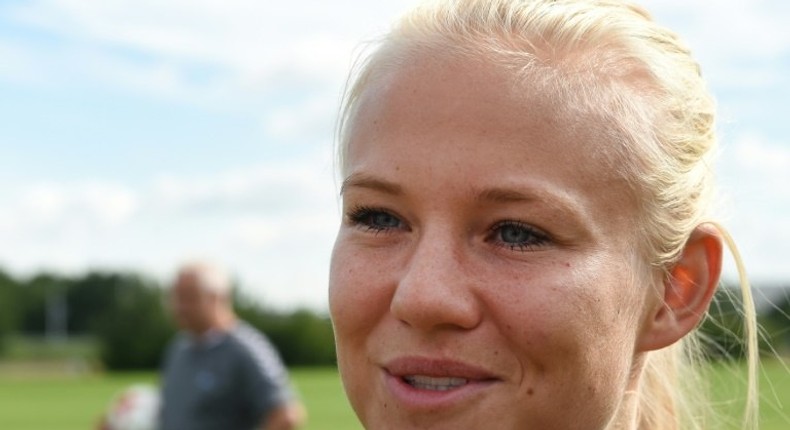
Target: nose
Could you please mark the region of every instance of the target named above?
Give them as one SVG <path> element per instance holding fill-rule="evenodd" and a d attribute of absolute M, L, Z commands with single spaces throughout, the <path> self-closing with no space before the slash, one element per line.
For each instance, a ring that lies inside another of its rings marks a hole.
<path fill-rule="evenodd" d="M 409 326 L 426 331 L 441 329 L 472 329 L 481 323 L 482 315 L 481 306 L 474 290 L 473 279 L 464 263 L 464 246 L 461 240 L 453 240 L 447 235 L 436 234 L 429 236 L 423 236 L 416 245 L 404 271 L 399 280 L 390 305 L 390 312 L 398 319 Z"/>

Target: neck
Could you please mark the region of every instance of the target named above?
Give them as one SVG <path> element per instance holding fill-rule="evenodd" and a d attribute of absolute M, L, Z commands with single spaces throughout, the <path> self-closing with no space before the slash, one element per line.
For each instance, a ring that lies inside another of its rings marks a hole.
<path fill-rule="evenodd" d="M 606 430 L 635 430 L 639 428 L 639 417 L 640 385 L 646 358 L 644 354 L 637 354 L 634 358 L 632 363 L 627 386 L 615 415 L 612 420 L 606 428 Z"/>
<path fill-rule="evenodd" d="M 231 330 L 236 323 L 237 318 L 232 310 L 220 308 L 214 311 L 204 327 L 200 328 L 195 328 L 189 329 L 196 337 L 200 338 L 211 332 L 227 332 Z"/>
<path fill-rule="evenodd" d="M 638 428 L 638 409 L 639 397 L 638 392 L 629 390 L 625 393 L 621 403 L 618 408 L 616 415 L 607 427 L 606 430 L 634 430 Z"/>

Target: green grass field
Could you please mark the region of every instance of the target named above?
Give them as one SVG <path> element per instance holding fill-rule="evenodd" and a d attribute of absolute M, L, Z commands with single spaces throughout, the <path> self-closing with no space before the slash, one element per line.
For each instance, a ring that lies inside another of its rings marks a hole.
<path fill-rule="evenodd" d="M 134 383 L 156 383 L 156 375 L 152 373 L 106 374 L 74 374 L 70 376 L 61 370 L 54 372 L 33 367 L 25 368 L 4 369 L 0 374 L 0 430 L 84 430 L 93 428 L 97 417 L 106 407 L 113 395 L 123 388 Z M 291 374 L 307 406 L 310 416 L 308 430 L 348 430 L 361 429 L 354 416 L 343 394 L 336 371 L 332 369 L 297 369 Z M 761 430 L 787 430 L 790 426 L 790 411 L 782 410 L 781 405 L 790 405 L 790 373 L 778 362 L 770 361 L 763 364 L 762 389 Z M 716 376 L 713 390 L 719 399 L 730 399 L 742 393 L 743 387 L 729 374 L 719 367 L 713 369 Z M 721 401 L 721 410 L 734 414 L 739 412 L 741 404 Z M 738 425 L 733 423 L 732 430 L 738 429 Z"/>
<path fill-rule="evenodd" d="M 113 396 L 122 389 L 134 383 L 157 383 L 157 376 L 153 373 L 136 373 L 85 375 L 69 375 L 60 368 L 54 369 L 50 366 L 16 367 L 0 372 L 0 430 L 85 430 L 93 428 L 98 418 L 108 405 Z M 297 369 L 292 371 L 292 377 L 308 409 L 310 421 L 305 430 L 322 430 L 361 429 L 343 393 L 337 373 L 334 369 Z"/>
<path fill-rule="evenodd" d="M 760 385 L 760 430 L 790 430 L 790 371 L 785 363 L 775 360 L 766 360 L 761 364 Z M 729 426 L 723 427 L 724 430 L 741 430 L 740 420 L 744 406 L 743 400 L 745 391 L 745 371 L 742 366 L 734 369 L 720 365 L 712 366 L 713 377 L 711 378 L 713 399 L 717 404 L 716 410 L 728 417 Z"/>

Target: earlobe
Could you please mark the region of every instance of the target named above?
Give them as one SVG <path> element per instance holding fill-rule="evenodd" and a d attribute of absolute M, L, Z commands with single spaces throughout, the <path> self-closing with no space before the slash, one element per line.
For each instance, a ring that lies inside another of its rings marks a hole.
<path fill-rule="evenodd" d="M 637 346 L 640 351 L 646 351 L 658 349 L 671 345 L 693 330 L 699 323 L 705 314 L 718 284 L 721 269 L 722 255 L 722 240 L 715 227 L 709 224 L 702 224 L 693 231 L 685 245 L 679 260 L 671 267 L 663 283 L 664 290 L 660 302 L 650 310 Z"/>

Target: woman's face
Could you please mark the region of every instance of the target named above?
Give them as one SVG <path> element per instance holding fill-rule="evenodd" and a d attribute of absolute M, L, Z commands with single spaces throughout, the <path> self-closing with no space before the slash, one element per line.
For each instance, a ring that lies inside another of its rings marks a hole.
<path fill-rule="evenodd" d="M 350 401 L 366 428 L 375 429 L 601 429 L 612 419 L 626 390 L 633 387 L 636 344 L 651 295 L 640 280 L 635 247 L 636 200 L 607 163 L 601 123 L 554 112 L 549 96 L 530 91 L 528 79 L 520 82 L 518 92 L 506 71 L 491 64 L 472 64 L 440 55 L 424 55 L 376 79 L 364 91 L 352 123 L 342 196 L 344 217 L 335 245 L 330 274 L 330 307 L 336 335 L 339 366 Z"/>

